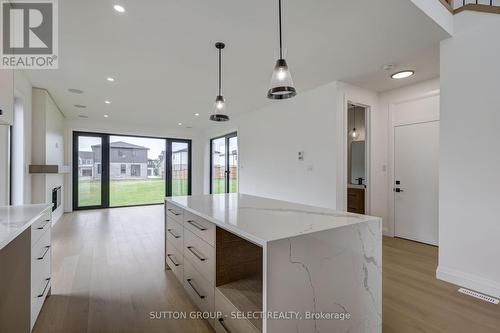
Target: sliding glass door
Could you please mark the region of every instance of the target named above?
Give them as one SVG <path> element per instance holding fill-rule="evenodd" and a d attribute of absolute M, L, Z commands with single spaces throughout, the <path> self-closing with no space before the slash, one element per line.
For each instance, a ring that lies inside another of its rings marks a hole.
<path fill-rule="evenodd" d="M 191 149 L 189 141 L 183 140 L 172 140 L 169 147 L 171 166 L 169 172 L 171 176 L 170 192 L 172 196 L 181 196 L 191 194 L 190 183 L 190 176 L 191 162 L 190 158 L 191 154 Z"/>
<path fill-rule="evenodd" d="M 212 194 L 229 193 L 233 193 L 238 192 L 238 148 L 237 133 L 232 133 L 225 136 L 212 139 L 211 142 L 211 178 L 210 190 Z"/>
<path fill-rule="evenodd" d="M 73 141 L 74 158 L 73 159 L 73 185 L 74 189 L 73 200 L 73 206 L 80 208 L 101 208 L 108 206 L 107 197 L 107 169 L 103 167 L 103 162 L 106 162 L 107 150 L 107 137 L 99 134 L 88 133 L 74 136 Z"/>
<path fill-rule="evenodd" d="M 158 204 L 162 203 L 166 194 L 166 179 L 164 170 L 164 166 L 166 145 L 166 139 L 124 136 L 110 136 L 109 162 L 110 174 L 110 207 L 152 204 Z"/>
<path fill-rule="evenodd" d="M 118 207 L 157 204 L 162 204 L 165 196 L 189 195 L 191 191 L 191 140 L 186 140 L 116 135 L 74 132 L 73 143 L 74 147 L 73 160 L 73 209 L 80 209 Z"/>

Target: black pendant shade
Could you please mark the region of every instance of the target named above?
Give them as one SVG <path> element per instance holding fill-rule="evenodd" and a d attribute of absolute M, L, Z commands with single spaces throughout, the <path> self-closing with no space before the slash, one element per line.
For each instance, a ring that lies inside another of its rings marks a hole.
<path fill-rule="evenodd" d="M 283 99 L 287 99 L 293 97 L 297 94 L 292 78 L 291 74 L 286 61 L 283 56 L 282 37 L 282 9 L 281 0 L 278 0 L 279 20 L 279 41 L 280 57 L 277 61 L 272 74 L 270 85 L 267 96 L 268 98 L 278 100 Z"/>
<path fill-rule="evenodd" d="M 214 106 L 214 110 L 209 119 L 212 121 L 221 122 L 228 121 L 229 117 L 226 113 L 226 102 L 222 94 L 222 74 L 221 70 L 222 66 L 222 60 L 221 62 L 222 55 L 221 53 L 225 46 L 225 44 L 221 42 L 216 42 L 215 46 L 218 50 L 219 54 L 218 63 L 219 67 L 218 76 L 218 94 L 216 98 Z"/>

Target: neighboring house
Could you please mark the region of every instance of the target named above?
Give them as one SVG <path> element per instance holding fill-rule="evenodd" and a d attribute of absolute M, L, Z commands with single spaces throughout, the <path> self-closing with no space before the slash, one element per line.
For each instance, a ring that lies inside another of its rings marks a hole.
<path fill-rule="evenodd" d="M 78 162 L 78 174 L 81 180 L 82 179 L 92 179 L 94 174 L 93 172 L 93 168 L 94 154 L 92 151 L 79 151 Z"/>
<path fill-rule="evenodd" d="M 146 179 L 148 176 L 148 159 L 147 155 L 149 148 L 144 147 L 120 141 L 110 143 L 110 179 Z M 93 161 L 93 178 L 98 180 L 101 176 L 101 160 L 102 150 L 101 145 L 92 145 Z"/>

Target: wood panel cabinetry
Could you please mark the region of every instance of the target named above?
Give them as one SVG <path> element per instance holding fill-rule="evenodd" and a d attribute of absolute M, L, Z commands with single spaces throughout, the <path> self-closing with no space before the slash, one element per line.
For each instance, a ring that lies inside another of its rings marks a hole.
<path fill-rule="evenodd" d="M 365 191 L 364 189 L 352 188 L 348 188 L 348 212 L 360 214 L 365 214 Z"/>

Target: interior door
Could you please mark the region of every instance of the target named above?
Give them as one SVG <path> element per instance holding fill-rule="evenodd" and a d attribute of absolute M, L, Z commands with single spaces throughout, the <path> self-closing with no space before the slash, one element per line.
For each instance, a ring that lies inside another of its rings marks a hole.
<path fill-rule="evenodd" d="M 438 246 L 438 175 L 439 143 L 439 121 L 433 121 L 395 127 L 394 140 L 395 148 L 395 184 L 394 188 L 395 216 L 395 236 L 403 238 L 413 240 Z"/>

